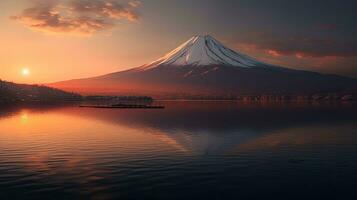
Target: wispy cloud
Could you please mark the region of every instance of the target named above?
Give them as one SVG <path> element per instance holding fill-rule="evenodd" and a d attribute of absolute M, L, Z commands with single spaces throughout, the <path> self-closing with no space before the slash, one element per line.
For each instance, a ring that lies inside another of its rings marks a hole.
<path fill-rule="evenodd" d="M 343 38 L 335 38 L 308 36 L 281 36 L 260 32 L 256 33 L 250 33 L 249 35 L 240 37 L 241 38 L 236 39 L 236 43 L 244 45 L 248 45 L 258 50 L 263 50 L 267 53 L 273 56 L 294 56 L 298 58 L 311 57 L 357 57 L 357 41 L 346 40 Z"/>
<path fill-rule="evenodd" d="M 140 16 L 138 13 L 138 7 L 142 4 L 137 0 L 61 0 L 32 0 L 33 7 L 24 9 L 19 15 L 11 16 L 10 18 L 22 23 L 27 27 L 33 30 L 49 33 L 53 33 L 77 35 L 91 35 L 97 32 L 115 27 L 119 20 L 124 20 L 132 22 L 139 20 Z"/>
<path fill-rule="evenodd" d="M 353 77 L 357 77 L 356 65 L 357 61 L 357 41 L 350 38 L 332 37 L 323 36 L 319 37 L 312 35 L 300 35 L 296 36 L 288 35 L 279 35 L 263 32 L 252 32 L 248 33 L 241 33 L 230 39 L 230 42 L 235 44 L 235 49 L 257 58 L 262 61 L 280 66 L 290 67 L 298 69 L 323 72 L 323 73 L 336 74 Z"/>

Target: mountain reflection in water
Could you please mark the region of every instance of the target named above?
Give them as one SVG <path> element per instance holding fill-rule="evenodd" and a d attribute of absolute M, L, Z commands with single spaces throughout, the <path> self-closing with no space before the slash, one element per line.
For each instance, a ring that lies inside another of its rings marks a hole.
<path fill-rule="evenodd" d="M 319 198 L 332 199 L 336 198 L 353 199 L 354 192 L 353 185 L 357 177 L 357 124 L 356 105 L 347 103 L 299 104 L 288 103 L 282 104 L 274 104 L 227 102 L 165 102 L 166 110 L 97 109 L 72 106 L 23 106 L 0 108 L 0 198 L 45 199 L 54 195 L 60 199 L 110 199 L 114 198 L 135 199 L 169 199 L 196 198 L 216 199 L 239 198 L 248 199 L 268 197 L 279 199 Z"/>

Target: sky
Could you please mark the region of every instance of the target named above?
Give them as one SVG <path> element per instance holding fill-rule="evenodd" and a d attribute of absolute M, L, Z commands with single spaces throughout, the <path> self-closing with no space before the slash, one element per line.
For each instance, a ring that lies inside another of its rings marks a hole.
<path fill-rule="evenodd" d="M 301 0 L 297 1 L 275 0 L 12 0 L 0 1 L 0 18 L 0 79 L 23 83 L 48 83 L 64 80 L 96 76 L 140 66 L 159 58 L 195 35 L 211 35 L 228 47 L 256 58 L 265 62 L 290 68 L 343 75 L 357 78 L 357 1 L 353 0 Z"/>

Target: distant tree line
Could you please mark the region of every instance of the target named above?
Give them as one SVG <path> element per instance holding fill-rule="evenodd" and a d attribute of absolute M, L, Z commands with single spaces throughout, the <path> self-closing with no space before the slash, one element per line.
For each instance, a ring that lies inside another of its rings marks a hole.
<path fill-rule="evenodd" d="M 153 98 L 148 96 L 87 96 L 83 99 L 88 100 L 111 100 L 128 101 L 153 101 Z"/>
<path fill-rule="evenodd" d="M 310 94 L 260 94 L 262 95 L 254 94 L 255 95 L 247 94 L 238 95 L 232 94 L 194 94 L 196 95 L 181 93 L 183 94 L 168 95 L 170 94 L 159 96 L 158 99 L 175 99 L 198 100 L 227 100 L 250 101 L 357 101 L 357 94 L 353 93 L 347 94 L 349 93 L 332 93 Z"/>
<path fill-rule="evenodd" d="M 143 102 L 148 103 L 153 102 L 153 98 L 149 96 L 89 96 L 83 97 L 79 94 L 71 93 L 49 87 L 38 85 L 17 84 L 0 80 L 0 102 L 44 102 L 67 101 L 78 101 L 82 100 L 96 102 L 118 103 L 133 102 Z M 172 95 L 168 94 L 158 97 L 158 99 L 176 99 L 199 100 L 228 100 L 251 101 L 357 101 L 357 94 L 355 93 L 347 94 L 349 93 L 332 93 L 310 94 L 292 94 L 288 95 L 280 94 L 243 95 L 229 94 L 196 94 L 196 95 L 185 93 Z"/>
<path fill-rule="evenodd" d="M 65 101 L 77 101 L 82 100 L 82 96 L 74 93 L 65 92 L 61 90 L 56 89 L 44 86 L 36 85 L 18 84 L 4 81 L 0 80 L 0 102 L 42 102 Z"/>
<path fill-rule="evenodd" d="M 148 96 L 87 96 L 83 99 L 88 103 L 100 105 L 105 105 L 124 104 L 143 104 L 147 105 L 153 103 L 153 98 Z"/>

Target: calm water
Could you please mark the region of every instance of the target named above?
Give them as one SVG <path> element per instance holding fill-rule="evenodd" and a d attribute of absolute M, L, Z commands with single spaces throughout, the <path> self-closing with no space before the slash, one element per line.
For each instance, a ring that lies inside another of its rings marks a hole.
<path fill-rule="evenodd" d="M 166 102 L 167 110 L 117 110 L 82 108 L 74 106 L 37 106 L 0 108 L 0 199 L 176 199 L 350 199 L 357 199 L 357 106 L 352 104 L 245 104 L 233 102 Z"/>

